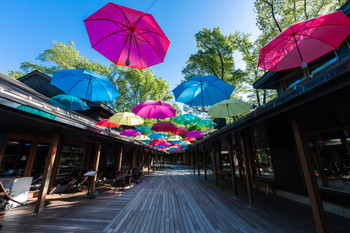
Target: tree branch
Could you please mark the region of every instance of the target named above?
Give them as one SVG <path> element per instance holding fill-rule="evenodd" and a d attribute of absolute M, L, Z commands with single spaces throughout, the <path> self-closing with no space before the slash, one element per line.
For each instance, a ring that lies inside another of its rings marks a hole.
<path fill-rule="evenodd" d="M 271 10 L 272 17 L 275 23 L 279 30 L 279 32 L 282 32 L 282 30 L 276 18 L 274 10 L 273 0 L 272 0 L 271 4 L 268 0 L 264 0 L 265 3 L 270 6 Z"/>

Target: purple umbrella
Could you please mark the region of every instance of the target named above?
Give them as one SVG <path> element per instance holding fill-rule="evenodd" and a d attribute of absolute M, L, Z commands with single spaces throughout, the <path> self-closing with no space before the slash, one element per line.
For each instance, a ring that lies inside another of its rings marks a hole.
<path fill-rule="evenodd" d="M 147 118 L 152 119 L 164 119 L 175 116 L 176 114 L 176 109 L 171 105 L 158 100 L 159 101 L 155 101 L 149 100 L 145 102 L 137 105 L 132 110 L 135 114 L 136 115 Z"/>
<path fill-rule="evenodd" d="M 133 68 L 143 69 L 156 64 L 163 62 L 170 43 L 168 39 L 153 17 L 152 15 L 112 3 L 109 3 L 84 20 L 92 47 L 103 55 L 117 65 L 126 66 Z"/>
<path fill-rule="evenodd" d="M 185 137 L 194 137 L 195 138 L 200 137 L 204 137 L 205 135 L 200 131 L 191 131 L 185 135 L 187 136 Z"/>
<path fill-rule="evenodd" d="M 123 136 L 128 136 L 132 137 L 136 136 L 141 135 L 141 133 L 132 129 L 126 129 L 128 130 L 124 130 L 119 134 Z"/>

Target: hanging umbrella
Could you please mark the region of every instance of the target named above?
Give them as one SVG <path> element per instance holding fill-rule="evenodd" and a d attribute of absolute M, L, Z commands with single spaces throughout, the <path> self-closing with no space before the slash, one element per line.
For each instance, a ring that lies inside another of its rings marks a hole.
<path fill-rule="evenodd" d="M 163 139 L 168 137 L 166 134 L 162 133 L 154 133 L 150 135 L 149 138 L 150 138 L 154 139 L 161 138 Z"/>
<path fill-rule="evenodd" d="M 179 141 L 171 141 L 170 144 L 175 145 L 179 145 L 183 143 L 183 141 L 181 140 L 177 140 Z"/>
<path fill-rule="evenodd" d="M 201 130 L 205 130 L 216 127 L 218 125 L 213 122 L 209 120 L 202 120 L 196 124 L 195 127 Z"/>
<path fill-rule="evenodd" d="M 69 69 L 57 71 L 53 72 L 53 77 L 50 83 L 55 86 L 59 88 L 67 94 L 79 97 L 86 100 L 93 101 L 112 101 L 120 95 L 115 86 L 107 78 L 100 75 L 87 70 Z"/>
<path fill-rule="evenodd" d="M 104 56 L 117 65 L 126 66 L 133 68 L 143 69 L 156 64 L 163 62 L 170 42 L 155 20 L 152 15 L 112 3 L 108 3 L 99 10 L 84 20 L 92 47 Z"/>
<path fill-rule="evenodd" d="M 53 97 L 48 100 L 49 103 L 57 107 L 63 108 L 69 110 L 84 111 L 90 109 L 86 104 L 83 103 L 85 102 L 78 97 L 70 95 L 62 94 L 61 94 Z"/>
<path fill-rule="evenodd" d="M 96 125 L 109 128 L 117 128 L 121 126 L 113 122 L 110 122 L 109 119 L 104 119 L 96 123 Z"/>
<path fill-rule="evenodd" d="M 177 128 L 176 130 L 170 131 L 170 133 L 175 134 L 187 134 L 188 132 L 188 130 L 183 128 Z"/>
<path fill-rule="evenodd" d="M 144 135 L 139 135 L 135 137 L 134 140 L 146 141 L 151 139 L 147 136 L 145 135 Z"/>
<path fill-rule="evenodd" d="M 200 131 L 191 131 L 185 135 L 187 136 L 185 137 L 194 137 L 195 138 L 200 137 L 204 137 L 205 135 Z"/>
<path fill-rule="evenodd" d="M 159 139 L 153 139 L 151 143 L 149 144 L 152 146 L 158 145 L 158 144 L 162 142 L 166 142 L 166 140 L 165 139 L 161 139 L 157 138 Z"/>
<path fill-rule="evenodd" d="M 141 133 L 136 131 L 132 129 L 125 129 L 127 130 L 123 130 L 120 134 L 120 135 L 125 136 L 127 136 L 132 137 L 141 135 Z"/>
<path fill-rule="evenodd" d="M 306 68 L 307 64 L 328 53 L 334 50 L 347 38 L 350 33 L 350 18 L 340 11 L 329 14 L 292 25 L 271 41 L 261 49 L 259 57 L 258 66 L 275 72 L 299 67 Z"/>
<path fill-rule="evenodd" d="M 177 135 L 173 135 L 169 137 L 168 140 L 169 141 L 179 141 L 183 139 L 181 136 Z"/>
<path fill-rule="evenodd" d="M 193 137 L 186 137 L 184 140 L 184 141 L 193 142 L 197 140 Z"/>
<path fill-rule="evenodd" d="M 229 99 L 235 87 L 221 80 L 217 77 L 213 75 L 207 76 L 195 76 L 183 83 L 177 86 L 173 91 L 176 101 L 184 103 L 190 106 L 210 106 L 222 100 Z"/>
<path fill-rule="evenodd" d="M 176 130 L 178 127 L 173 123 L 167 121 L 163 121 L 161 122 L 157 122 L 156 125 L 155 123 L 151 129 L 157 132 L 168 132 Z"/>
<path fill-rule="evenodd" d="M 120 125 L 132 126 L 135 125 L 140 125 L 144 123 L 144 121 L 141 117 L 137 116 L 134 113 L 126 112 L 115 113 L 112 117 L 109 118 L 110 121 Z"/>
<path fill-rule="evenodd" d="M 182 145 L 191 145 L 191 142 L 189 141 L 183 141 Z"/>
<path fill-rule="evenodd" d="M 198 117 L 192 114 L 185 114 L 178 116 L 174 121 L 175 124 L 183 126 L 189 126 L 197 124 L 201 119 Z"/>
<path fill-rule="evenodd" d="M 139 132 L 144 134 L 147 133 L 153 133 L 155 132 L 151 130 L 151 127 L 147 126 L 141 126 L 135 129 L 135 130 Z"/>
<path fill-rule="evenodd" d="M 165 103 L 161 101 L 155 101 L 149 100 L 145 102 L 140 104 L 139 104 L 132 109 L 132 110 L 135 114 L 136 115 L 147 118 L 152 119 L 164 119 L 175 116 L 176 114 L 176 110 L 174 107 L 167 103 Z"/>
<path fill-rule="evenodd" d="M 228 99 L 230 100 L 225 100 L 218 103 L 214 105 L 210 108 L 208 110 L 208 114 L 209 116 L 217 118 L 222 117 L 229 117 L 233 116 L 249 111 L 251 107 L 251 105 L 247 103 L 240 100 L 234 99 Z"/>
<path fill-rule="evenodd" d="M 23 105 L 21 105 L 16 108 L 17 109 L 23 111 L 39 116 L 54 120 L 56 117 L 56 116 L 40 109 L 34 107 Z"/>

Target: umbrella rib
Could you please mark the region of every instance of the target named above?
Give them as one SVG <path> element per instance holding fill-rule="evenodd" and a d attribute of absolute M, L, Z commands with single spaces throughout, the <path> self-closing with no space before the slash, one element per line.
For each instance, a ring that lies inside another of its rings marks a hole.
<path fill-rule="evenodd" d="M 126 22 L 128 25 L 129 28 L 131 25 L 129 20 L 122 9 L 117 5 L 116 4 L 112 4 L 112 5 L 120 10 L 124 17 Z"/>
<path fill-rule="evenodd" d="M 147 43 L 151 46 L 159 58 L 160 60 L 164 61 L 164 59 L 162 59 L 160 55 L 159 56 L 158 52 L 150 42 L 145 38 L 141 35 L 140 35 L 145 41 Z"/>
<path fill-rule="evenodd" d="M 122 30 L 120 31 L 115 31 L 107 35 L 101 39 L 92 46 L 93 48 L 103 41 L 104 40 L 111 36 L 120 32 L 127 31 L 129 30 Z M 129 37 L 130 33 L 127 34 L 129 35 L 119 35 L 122 36 Z"/>
<path fill-rule="evenodd" d="M 139 55 L 139 59 L 140 61 L 141 67 L 143 67 L 142 63 L 141 54 L 137 40 L 137 39 L 134 35 L 135 44 Z"/>
<path fill-rule="evenodd" d="M 304 34 L 300 34 L 302 35 L 310 38 L 313 39 L 317 40 L 321 42 L 334 48 L 338 48 L 336 47 L 335 47 L 322 40 L 319 39 L 309 35 Z"/>
<path fill-rule="evenodd" d="M 68 92 L 67 94 L 71 94 L 70 93 L 74 87 L 84 80 L 81 76 L 78 76 L 73 74 L 71 75 L 79 78 L 81 79 L 79 80 L 73 85 L 72 86 Z"/>
<path fill-rule="evenodd" d="M 137 30 L 145 31 L 147 33 L 153 33 L 159 36 L 160 37 L 161 37 L 166 40 L 170 42 L 168 38 L 166 36 L 154 31 L 147 29 L 141 28 L 137 28 Z M 144 34 L 146 33 L 141 33 Z"/>
<path fill-rule="evenodd" d="M 105 89 L 105 90 L 107 94 L 110 98 L 112 100 L 113 100 L 111 95 L 110 95 L 108 90 L 106 88 L 100 81 L 101 80 L 95 79 L 96 82 L 99 83 L 102 88 Z M 103 81 L 104 83 L 109 84 L 107 82 Z"/>
<path fill-rule="evenodd" d="M 127 39 L 125 40 L 120 53 L 119 54 L 118 58 L 116 62 L 117 63 L 118 63 L 121 56 L 122 52 L 123 51 L 126 44 L 128 40 Z M 127 37 L 129 37 L 131 32 L 129 32 Z"/>
<path fill-rule="evenodd" d="M 115 23 L 116 23 L 125 27 L 129 28 L 129 26 L 117 21 L 111 19 L 99 18 L 95 18 L 97 19 L 92 19 L 84 20 L 85 22 L 88 21 L 86 22 L 95 21 L 109 21 Z"/>

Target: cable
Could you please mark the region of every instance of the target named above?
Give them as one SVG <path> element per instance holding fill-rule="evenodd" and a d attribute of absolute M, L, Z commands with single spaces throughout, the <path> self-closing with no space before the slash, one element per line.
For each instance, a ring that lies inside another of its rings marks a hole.
<path fill-rule="evenodd" d="M 150 6 L 146 11 L 147 13 L 152 7 L 158 0 L 154 0 L 152 4 Z"/>

